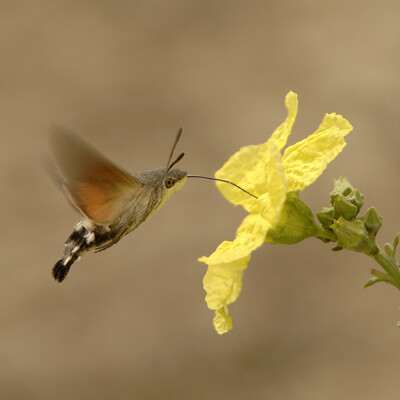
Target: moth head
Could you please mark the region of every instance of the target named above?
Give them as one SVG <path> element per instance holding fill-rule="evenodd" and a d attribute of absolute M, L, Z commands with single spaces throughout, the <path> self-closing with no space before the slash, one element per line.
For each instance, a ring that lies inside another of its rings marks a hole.
<path fill-rule="evenodd" d="M 176 168 L 175 168 L 168 171 L 167 172 L 163 182 L 165 189 L 170 190 L 174 192 L 179 190 L 184 184 L 186 180 L 187 174 L 187 172 Z"/>

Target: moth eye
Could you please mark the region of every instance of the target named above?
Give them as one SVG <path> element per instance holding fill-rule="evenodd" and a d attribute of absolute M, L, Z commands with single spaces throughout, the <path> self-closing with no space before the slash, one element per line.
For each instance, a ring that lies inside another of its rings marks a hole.
<path fill-rule="evenodd" d="M 176 181 L 171 178 L 168 178 L 164 180 L 164 184 L 167 189 L 172 187 L 173 185 L 174 187 L 175 182 Z"/>

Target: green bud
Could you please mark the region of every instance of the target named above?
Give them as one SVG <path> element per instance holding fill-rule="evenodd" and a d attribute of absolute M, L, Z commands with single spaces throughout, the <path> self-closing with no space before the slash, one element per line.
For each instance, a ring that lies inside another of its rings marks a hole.
<path fill-rule="evenodd" d="M 282 211 L 281 214 L 279 223 L 274 228 L 269 230 L 264 241 L 274 244 L 294 244 L 309 237 L 315 236 L 319 229 L 318 225 L 315 223 L 312 211 L 310 209 L 299 197 L 297 192 L 289 192 Z"/>
<path fill-rule="evenodd" d="M 349 201 L 357 207 L 357 215 L 358 213 L 362 207 L 364 202 L 363 201 L 363 196 L 358 189 L 353 189 L 350 194 L 346 196 Z"/>
<path fill-rule="evenodd" d="M 324 207 L 322 211 L 316 214 L 319 221 L 324 229 L 331 229 L 330 227 L 333 223 L 334 222 L 333 217 L 334 211 L 332 207 L 328 208 Z"/>
<path fill-rule="evenodd" d="M 370 246 L 369 242 L 370 242 L 368 233 L 365 227 L 363 222 L 359 219 L 351 221 L 347 220 L 341 217 L 334 222 L 331 228 L 336 234 L 338 239 L 337 241 L 337 245 L 345 249 L 361 252 L 366 252 Z"/>
<path fill-rule="evenodd" d="M 397 233 L 393 241 L 392 246 L 394 250 L 394 252 L 395 252 L 399 242 L 400 238 L 400 234 L 398 233 Z"/>
<path fill-rule="evenodd" d="M 384 250 L 387 255 L 391 258 L 395 259 L 396 251 L 399 242 L 399 238 L 400 234 L 398 233 L 397 233 L 392 243 L 386 243 L 384 246 Z"/>
<path fill-rule="evenodd" d="M 334 190 L 332 191 L 330 195 L 331 205 L 333 206 L 337 196 L 340 194 L 344 196 L 348 196 L 354 189 L 350 182 L 345 178 L 342 177 L 337 180 L 334 180 Z"/>
<path fill-rule="evenodd" d="M 345 219 L 350 221 L 354 219 L 357 215 L 358 211 L 356 206 L 346 197 L 341 194 L 339 194 L 336 198 L 333 205 L 334 210 L 333 217 L 335 220 L 341 217 Z"/>
<path fill-rule="evenodd" d="M 374 207 L 370 207 L 365 214 L 361 219 L 369 233 L 375 236 L 381 227 L 382 225 L 382 217 L 379 215 Z"/>

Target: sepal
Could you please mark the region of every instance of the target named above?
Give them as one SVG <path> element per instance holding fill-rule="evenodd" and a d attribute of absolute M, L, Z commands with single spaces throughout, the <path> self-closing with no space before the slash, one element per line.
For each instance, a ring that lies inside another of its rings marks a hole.
<path fill-rule="evenodd" d="M 289 192 L 283 207 L 278 224 L 267 232 L 265 241 L 272 244 L 295 244 L 305 239 L 316 235 L 319 229 L 318 225 L 315 223 L 313 214 L 311 210 L 299 197 L 297 192 Z"/>

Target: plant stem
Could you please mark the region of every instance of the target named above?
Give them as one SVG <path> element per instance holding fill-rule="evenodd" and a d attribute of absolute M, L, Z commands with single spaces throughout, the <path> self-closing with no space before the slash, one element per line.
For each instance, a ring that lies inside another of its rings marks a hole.
<path fill-rule="evenodd" d="M 337 241 L 337 237 L 335 233 L 333 231 L 329 230 L 327 230 L 318 225 L 317 224 L 318 230 L 314 236 L 317 238 L 322 239 L 326 239 L 335 242 Z"/>
<path fill-rule="evenodd" d="M 390 257 L 385 253 L 378 247 L 379 251 L 375 254 L 369 254 L 386 272 L 390 278 L 390 283 L 394 286 L 400 291 L 400 273 L 399 266 L 396 261 L 394 257 Z"/>

